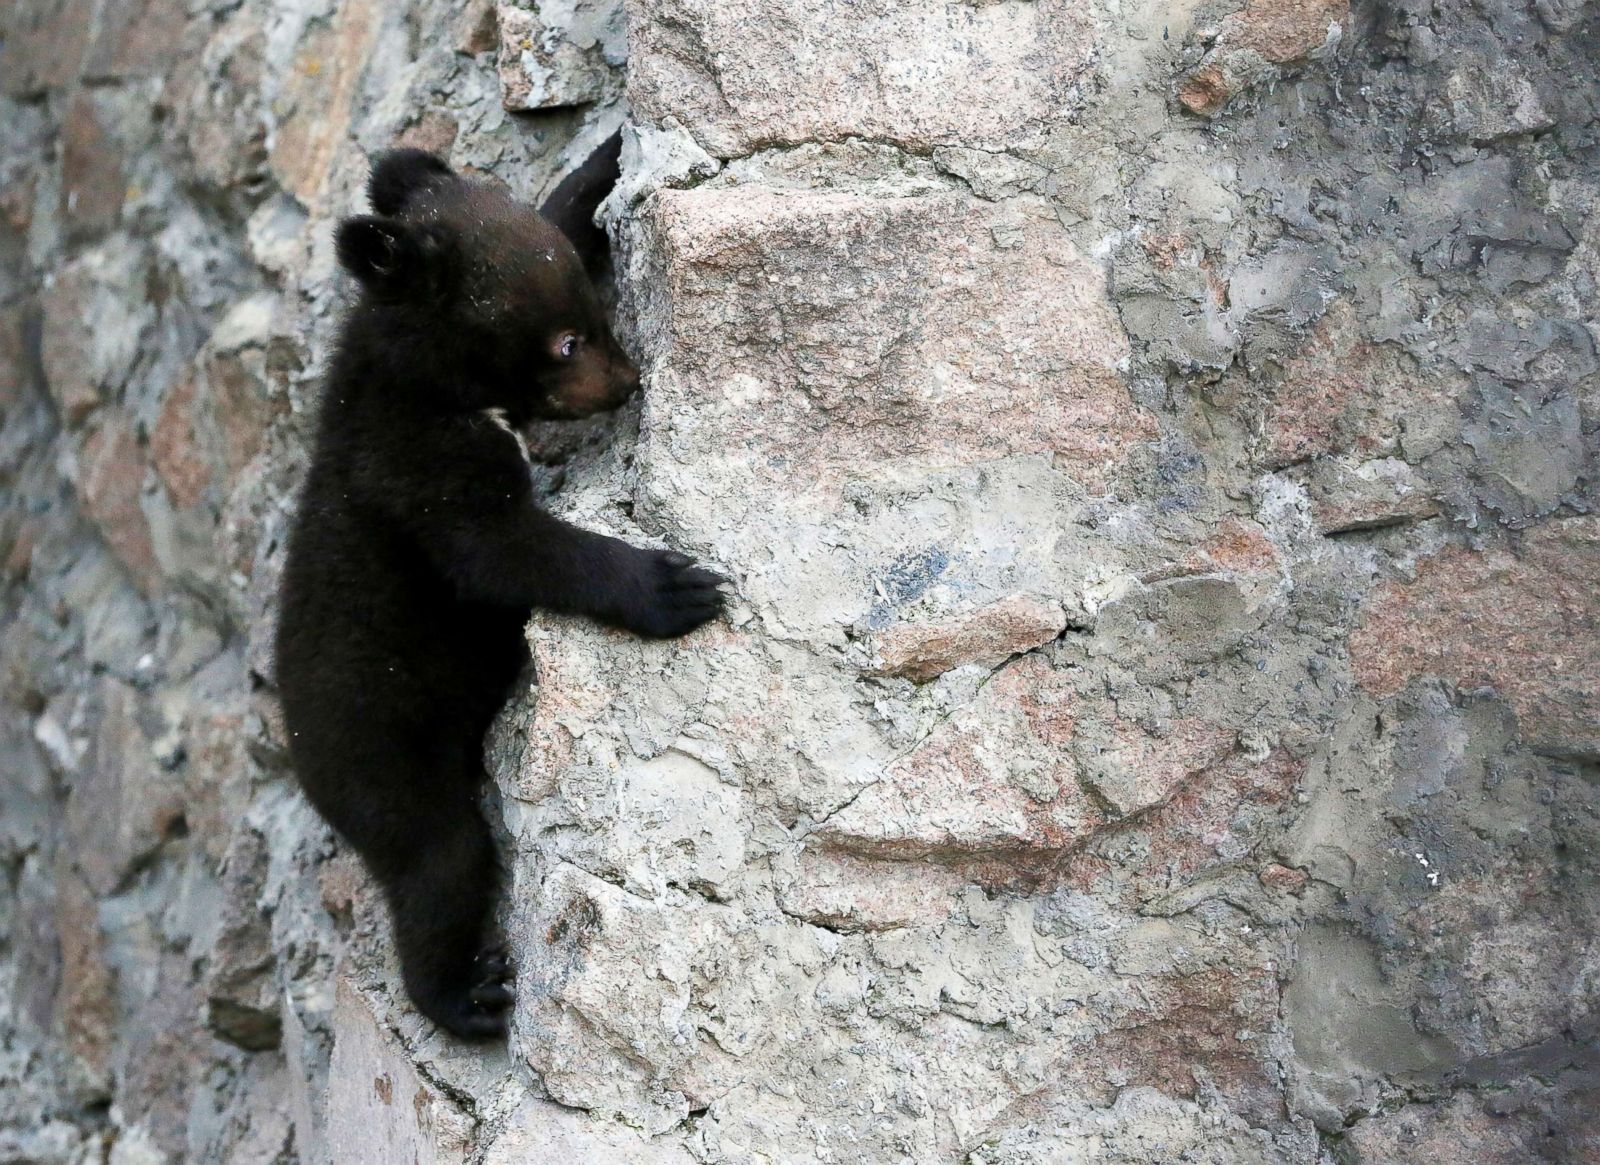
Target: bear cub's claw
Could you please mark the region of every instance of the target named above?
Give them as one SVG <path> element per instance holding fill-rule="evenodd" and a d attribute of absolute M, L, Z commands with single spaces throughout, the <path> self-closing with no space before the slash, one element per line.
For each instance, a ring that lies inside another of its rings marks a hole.
<path fill-rule="evenodd" d="M 505 982 L 513 978 L 513 970 L 503 947 L 494 947 L 485 950 L 477 956 L 475 969 L 484 982 Z"/>
<path fill-rule="evenodd" d="M 480 954 L 473 965 L 471 985 L 463 992 L 440 999 L 431 1011 L 431 1018 L 458 1037 L 471 1040 L 489 1040 L 503 1038 L 508 1030 L 506 1013 L 514 1002 L 514 994 L 508 984 L 514 972 L 502 948 L 493 948 Z"/>
<path fill-rule="evenodd" d="M 724 608 L 725 598 L 721 588 L 727 582 L 722 576 L 695 565 L 693 559 L 674 551 L 642 551 L 638 595 L 635 607 L 622 613 L 623 627 L 641 636 L 664 639 L 682 636 L 717 617 Z"/>
<path fill-rule="evenodd" d="M 496 1040 L 504 1038 L 507 1032 L 506 1006 L 490 1007 L 481 1006 L 468 999 L 450 1009 L 448 1013 L 436 1017 L 437 1022 L 459 1038 L 467 1040 Z"/>

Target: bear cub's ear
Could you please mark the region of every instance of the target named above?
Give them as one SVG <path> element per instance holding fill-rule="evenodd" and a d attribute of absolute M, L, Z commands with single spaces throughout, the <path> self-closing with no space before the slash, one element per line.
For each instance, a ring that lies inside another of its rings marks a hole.
<path fill-rule="evenodd" d="M 431 183 L 456 176 L 447 164 L 435 155 L 413 147 L 386 151 L 378 156 L 373 163 L 368 185 L 368 198 L 373 209 L 380 215 L 392 216 L 400 213 L 414 193 Z"/>
<path fill-rule="evenodd" d="M 449 239 L 442 228 L 431 226 L 418 227 L 375 216 L 359 216 L 344 220 L 337 229 L 335 238 L 338 257 L 342 265 L 379 298 L 389 300 L 434 298 L 446 291 L 451 271 Z"/>

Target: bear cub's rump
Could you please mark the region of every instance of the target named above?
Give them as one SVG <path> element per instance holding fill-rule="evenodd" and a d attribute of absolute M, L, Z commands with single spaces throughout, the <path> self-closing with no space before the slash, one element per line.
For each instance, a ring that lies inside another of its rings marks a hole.
<path fill-rule="evenodd" d="M 296 775 L 313 806 L 358 853 L 387 896 L 407 992 L 422 1013 L 459 1036 L 492 1037 L 504 1032 L 509 969 L 488 944 L 499 872 L 481 808 L 483 736 L 528 659 L 523 628 L 534 607 L 583 615 L 648 637 L 679 637 L 721 611 L 720 579 L 678 553 L 643 549 L 563 523 L 537 506 L 524 448 L 512 428 L 535 418 L 577 417 L 616 407 L 638 386 L 638 374 L 614 339 L 583 262 L 566 237 L 531 208 L 488 186 L 458 176 L 432 154 L 402 149 L 379 157 L 367 191 L 375 214 L 347 219 L 337 230 L 338 258 L 360 283 L 325 384 L 312 463 L 289 541 L 278 632 L 277 672 Z"/>

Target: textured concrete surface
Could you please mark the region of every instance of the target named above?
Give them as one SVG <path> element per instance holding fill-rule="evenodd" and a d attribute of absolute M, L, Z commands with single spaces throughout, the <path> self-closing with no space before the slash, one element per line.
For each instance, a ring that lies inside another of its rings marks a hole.
<path fill-rule="evenodd" d="M 216 0 L 17 0 L 0 25 L 0 1162 L 881 1162 L 1374 1165 L 1395 1162 L 1586 1162 L 1600 1158 L 1600 484 L 1600 9 L 1591 0 L 858 2 Z M 360 205 L 367 153 L 401 141 L 536 198 L 621 124 L 624 178 L 607 206 L 622 327 L 647 387 L 617 418 L 535 432 L 536 473 L 556 509 L 589 526 L 697 553 L 735 582 L 729 621 L 663 645 L 541 616 L 527 629 L 538 669 L 489 740 L 519 996 L 506 1048 L 470 1049 L 440 1037 L 404 1005 L 373 891 L 288 780 L 268 664 L 280 546 L 340 298 L 330 225 Z"/>

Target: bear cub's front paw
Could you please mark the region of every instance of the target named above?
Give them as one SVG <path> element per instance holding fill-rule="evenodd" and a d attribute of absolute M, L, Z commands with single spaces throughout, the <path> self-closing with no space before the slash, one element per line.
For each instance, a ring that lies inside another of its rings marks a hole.
<path fill-rule="evenodd" d="M 677 551 L 640 550 L 636 565 L 635 584 L 627 604 L 619 614 L 619 623 L 628 630 L 648 638 L 674 638 L 684 635 L 718 616 L 724 608 L 724 596 L 720 589 L 726 580 L 711 571 L 695 566 L 692 559 Z"/>

